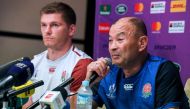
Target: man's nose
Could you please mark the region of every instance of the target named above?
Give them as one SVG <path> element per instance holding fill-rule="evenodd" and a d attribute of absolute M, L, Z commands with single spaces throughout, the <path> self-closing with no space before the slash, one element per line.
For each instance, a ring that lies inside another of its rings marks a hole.
<path fill-rule="evenodd" d="M 118 42 L 114 41 L 110 44 L 109 45 L 109 49 L 111 50 L 115 50 L 117 47 L 117 43 Z"/>
<path fill-rule="evenodd" d="M 47 34 L 50 34 L 52 31 L 50 26 L 47 26 L 45 30 L 46 35 Z"/>

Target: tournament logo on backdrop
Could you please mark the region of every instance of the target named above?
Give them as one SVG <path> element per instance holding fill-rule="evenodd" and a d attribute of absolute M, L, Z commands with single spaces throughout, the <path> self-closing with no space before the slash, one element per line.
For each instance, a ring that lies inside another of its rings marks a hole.
<path fill-rule="evenodd" d="M 109 33 L 110 27 L 110 23 L 100 23 L 98 27 L 99 33 Z"/>
<path fill-rule="evenodd" d="M 158 2 L 151 2 L 150 11 L 151 15 L 152 14 L 165 13 L 165 7 L 166 1 L 160 1 Z"/>
<path fill-rule="evenodd" d="M 116 14 L 121 15 L 123 15 L 127 13 L 128 9 L 128 7 L 124 4 L 118 4 L 115 9 Z"/>
<path fill-rule="evenodd" d="M 160 33 L 161 27 L 161 22 L 157 21 L 155 23 L 154 21 L 151 25 L 152 33 Z"/>
<path fill-rule="evenodd" d="M 171 1 L 170 8 L 170 12 L 186 12 L 186 0 L 183 0 L 179 1 Z"/>
<path fill-rule="evenodd" d="M 169 28 L 168 33 L 184 33 L 185 25 L 185 21 L 169 21 Z"/>
<path fill-rule="evenodd" d="M 135 15 L 136 14 L 142 14 L 144 9 L 144 4 L 140 2 L 139 3 L 135 3 L 134 8 Z"/>
<path fill-rule="evenodd" d="M 110 15 L 111 11 L 111 5 L 100 5 L 100 15 Z"/>

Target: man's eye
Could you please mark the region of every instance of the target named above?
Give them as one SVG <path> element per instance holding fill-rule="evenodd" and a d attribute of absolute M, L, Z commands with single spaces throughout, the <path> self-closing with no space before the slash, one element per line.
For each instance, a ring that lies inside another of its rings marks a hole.
<path fill-rule="evenodd" d="M 56 24 L 52 24 L 52 27 L 58 27 L 60 25 Z"/>
<path fill-rule="evenodd" d="M 125 39 L 118 39 L 118 41 L 123 41 Z"/>
<path fill-rule="evenodd" d="M 46 27 L 46 25 L 45 24 L 41 24 L 41 27 Z"/>
<path fill-rule="evenodd" d="M 110 39 L 107 41 L 112 42 L 112 40 Z"/>

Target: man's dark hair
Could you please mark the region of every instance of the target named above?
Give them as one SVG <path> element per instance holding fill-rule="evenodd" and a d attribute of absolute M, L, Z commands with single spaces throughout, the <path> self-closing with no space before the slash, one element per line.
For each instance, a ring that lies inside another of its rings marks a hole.
<path fill-rule="evenodd" d="M 43 7 L 40 12 L 40 15 L 45 14 L 60 13 L 62 14 L 62 17 L 65 22 L 69 25 L 74 24 L 76 25 L 76 15 L 73 9 L 68 5 L 62 2 L 53 2 L 51 3 L 50 3 Z"/>
<path fill-rule="evenodd" d="M 129 20 L 136 28 L 135 35 L 136 36 L 140 36 L 144 35 L 147 36 L 147 29 L 145 24 L 143 20 L 139 18 L 134 18 L 136 17 L 132 18 Z"/>

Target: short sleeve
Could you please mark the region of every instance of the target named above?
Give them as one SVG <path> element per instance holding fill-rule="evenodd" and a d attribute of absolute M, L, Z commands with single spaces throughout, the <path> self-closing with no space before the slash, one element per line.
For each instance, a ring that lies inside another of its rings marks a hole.
<path fill-rule="evenodd" d="M 98 83 L 96 84 L 92 87 L 96 87 L 96 90 L 98 91 L 94 92 L 93 93 L 93 99 L 99 107 L 102 107 L 104 103 L 103 102 L 101 97 L 99 96 L 105 96 L 100 94 L 104 93 L 103 89 L 105 89 L 101 87 L 100 83 Z"/>
<path fill-rule="evenodd" d="M 82 82 L 85 78 L 86 77 L 87 69 L 88 64 L 92 62 L 92 59 L 88 58 L 83 59 L 79 60 L 75 67 L 74 68 L 71 76 L 75 79 L 74 80 L 71 85 L 70 88 L 71 92 L 76 92 L 79 88 L 81 86 Z"/>
<path fill-rule="evenodd" d="M 156 81 L 156 98 L 155 107 L 157 108 L 161 107 L 165 107 L 169 108 L 169 106 L 179 107 L 180 106 L 180 109 L 181 109 L 181 107 L 186 107 L 187 105 L 187 108 L 182 108 L 183 109 L 189 109 L 188 106 L 187 102 L 187 98 L 185 94 L 184 89 L 180 76 L 178 68 L 170 61 L 167 61 L 161 65 L 157 74 Z"/>

